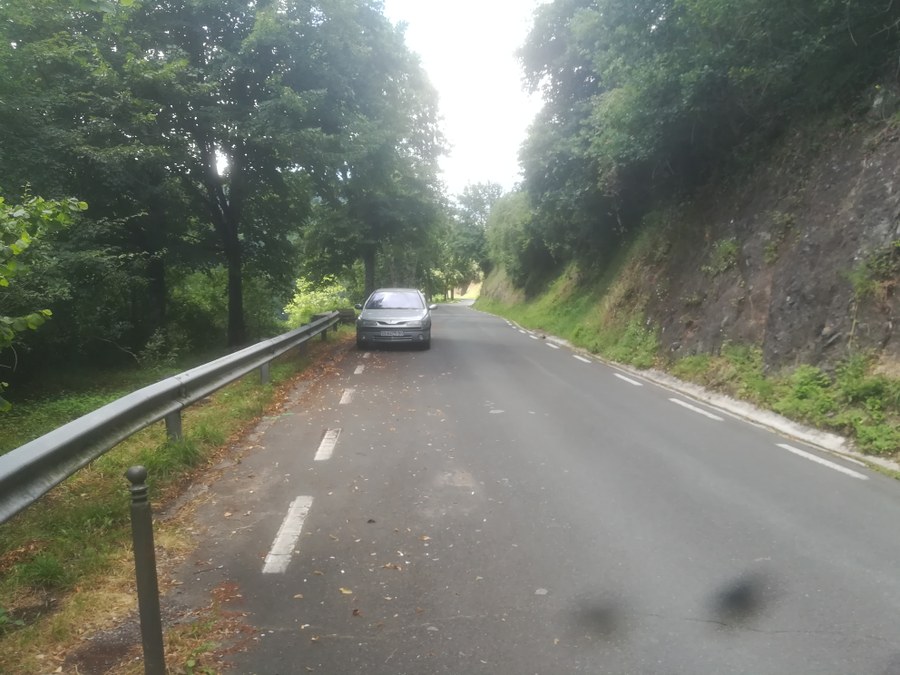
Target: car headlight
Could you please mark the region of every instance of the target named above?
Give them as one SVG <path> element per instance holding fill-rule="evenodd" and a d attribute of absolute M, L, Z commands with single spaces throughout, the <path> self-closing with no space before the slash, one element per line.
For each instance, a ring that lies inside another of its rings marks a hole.
<path fill-rule="evenodd" d="M 378 323 L 374 320 L 369 320 L 359 319 L 357 323 L 358 327 L 375 327 Z"/>
<path fill-rule="evenodd" d="M 411 320 L 406 323 L 406 327 L 411 328 L 419 328 L 423 327 L 423 321 L 421 320 Z"/>

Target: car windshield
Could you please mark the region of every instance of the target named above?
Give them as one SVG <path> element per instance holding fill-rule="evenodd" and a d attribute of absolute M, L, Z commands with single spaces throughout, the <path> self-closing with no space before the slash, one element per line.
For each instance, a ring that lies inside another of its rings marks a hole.
<path fill-rule="evenodd" d="M 386 291 L 382 292 L 374 292 L 366 304 L 365 309 L 423 309 L 424 305 L 422 300 L 418 293 L 413 292 L 395 291 Z"/>

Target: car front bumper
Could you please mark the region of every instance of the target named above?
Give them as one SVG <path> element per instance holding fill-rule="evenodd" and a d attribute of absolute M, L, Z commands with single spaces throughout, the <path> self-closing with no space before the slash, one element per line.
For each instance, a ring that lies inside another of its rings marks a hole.
<path fill-rule="evenodd" d="M 381 328 L 361 328 L 357 327 L 357 343 L 363 344 L 413 343 L 414 344 L 424 343 L 430 340 L 430 328 L 417 328 L 399 327 L 391 329 Z"/>

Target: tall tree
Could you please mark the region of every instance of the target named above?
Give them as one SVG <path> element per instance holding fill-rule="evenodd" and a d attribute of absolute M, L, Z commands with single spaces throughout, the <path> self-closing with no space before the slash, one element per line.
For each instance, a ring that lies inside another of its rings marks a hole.
<path fill-rule="evenodd" d="M 443 141 L 438 129 L 436 95 L 418 61 L 405 45 L 402 31 L 392 25 L 378 12 L 363 12 L 358 20 L 366 29 L 352 48 L 358 52 L 357 73 L 344 82 L 349 93 L 343 121 L 348 130 L 339 144 L 341 159 L 336 187 L 327 204 L 329 214 L 317 220 L 318 226 L 307 241 L 315 246 L 314 257 L 333 268 L 350 266 L 356 261 L 363 262 L 365 291 L 370 292 L 375 287 L 378 255 L 392 246 L 402 246 L 408 250 L 426 247 L 428 230 L 436 225 L 444 208 L 437 177 L 437 158 L 443 150 Z"/>

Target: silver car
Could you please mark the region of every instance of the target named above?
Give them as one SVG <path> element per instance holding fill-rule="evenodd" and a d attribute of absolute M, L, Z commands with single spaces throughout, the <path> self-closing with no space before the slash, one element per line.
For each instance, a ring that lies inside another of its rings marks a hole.
<path fill-rule="evenodd" d="M 357 320 L 357 346 L 362 349 L 378 344 L 395 343 L 411 343 L 429 349 L 431 341 L 431 310 L 437 306 L 428 304 L 423 293 L 416 289 L 406 288 L 382 288 L 374 291 L 363 305 L 356 306 L 361 312 Z"/>

